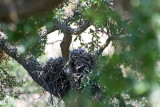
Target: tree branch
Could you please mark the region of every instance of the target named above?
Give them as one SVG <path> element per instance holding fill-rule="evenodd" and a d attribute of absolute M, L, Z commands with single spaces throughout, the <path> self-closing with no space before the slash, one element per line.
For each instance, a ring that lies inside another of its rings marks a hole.
<path fill-rule="evenodd" d="M 38 72 L 35 71 L 42 71 L 42 67 L 41 66 L 34 56 L 30 55 L 26 56 L 26 57 L 19 53 L 16 47 L 17 46 L 11 45 L 11 44 L 7 42 L 7 37 L 4 33 L 0 31 L 0 49 L 4 51 L 7 54 L 14 59 L 25 68 L 34 81 L 41 86 L 46 90 L 48 91 L 47 87 L 44 84 L 41 78 L 39 77 Z"/>
<path fill-rule="evenodd" d="M 86 30 L 90 25 L 90 23 L 91 22 L 87 21 L 81 26 L 76 29 L 73 29 L 69 26 L 68 26 L 65 24 L 64 23 L 62 24 L 57 20 L 55 18 L 54 23 L 55 28 L 56 28 L 62 31 L 64 35 L 62 42 L 61 41 L 61 46 L 62 56 L 64 59 L 64 61 L 68 62 L 69 58 L 69 48 L 72 41 L 72 36 L 73 34 L 76 35 L 80 34 Z"/>
<path fill-rule="evenodd" d="M 83 25 L 74 30 L 71 31 L 73 31 L 72 34 L 77 35 L 81 34 L 83 32 L 91 25 L 90 21 L 87 20 Z"/>
<path fill-rule="evenodd" d="M 71 28 L 72 27 L 65 25 L 67 24 L 62 23 L 61 25 L 61 21 L 60 23 L 57 19 L 54 19 L 53 24 L 54 22 L 54 27 L 58 30 L 60 30 L 64 33 L 69 33 L 70 35 L 74 34 L 72 35 L 78 35 L 84 32 L 91 24 L 89 20 L 85 21 L 85 23 L 79 27 L 75 29 Z"/>
<path fill-rule="evenodd" d="M 67 34 L 72 35 L 73 31 L 73 29 L 69 26 L 68 26 L 64 23 L 62 23 L 56 19 L 54 19 L 53 22 L 53 26 L 56 30 L 60 30 L 64 33 Z"/>
<path fill-rule="evenodd" d="M 63 59 L 64 60 L 64 64 L 65 66 L 64 71 L 66 75 L 66 76 L 70 83 L 71 89 L 75 89 L 73 88 L 75 85 L 74 76 L 69 63 L 70 63 L 70 52 L 69 48 L 72 41 L 72 34 L 69 32 L 67 31 L 72 30 L 70 27 L 66 26 L 61 26 L 61 29 L 64 35 L 63 39 L 60 45 Z M 62 29 L 65 28 L 67 29 Z"/>
<path fill-rule="evenodd" d="M 56 7 L 64 1 L 66 0 L 0 0 L 0 21 L 6 22 L 10 22 L 15 21 L 15 20 L 24 18 L 37 14 L 43 13 Z"/>
<path fill-rule="evenodd" d="M 96 57 L 100 56 L 104 50 L 109 44 L 112 40 L 117 38 L 117 36 L 112 36 L 114 35 L 110 36 L 109 36 L 105 43 L 106 44 L 104 44 L 101 46 L 100 47 L 96 52 L 96 54 L 95 52 Z"/>
<path fill-rule="evenodd" d="M 61 22 L 60 22 L 56 19 L 54 19 L 54 25 L 57 30 L 61 30 L 64 35 L 63 39 L 60 45 L 61 47 L 62 56 L 66 64 L 68 62 L 69 58 L 69 48 L 72 41 L 72 34 L 73 30 L 72 32 L 73 29 L 65 24 L 63 23 L 62 25 Z"/>
<path fill-rule="evenodd" d="M 70 52 L 69 48 L 72 41 L 72 36 L 73 34 L 76 35 L 80 34 L 86 30 L 90 25 L 90 23 L 91 22 L 87 21 L 81 26 L 76 29 L 72 29 L 71 27 L 66 25 L 67 24 L 62 23 L 55 19 L 54 20 L 54 24 L 55 28 L 62 31 L 64 35 L 63 39 L 60 45 L 63 59 L 64 61 L 64 65 L 66 65 L 64 69 L 64 71 L 68 80 L 70 81 L 71 89 L 75 89 L 75 88 L 77 84 L 75 82 L 73 73 L 69 64 L 70 58 Z"/>

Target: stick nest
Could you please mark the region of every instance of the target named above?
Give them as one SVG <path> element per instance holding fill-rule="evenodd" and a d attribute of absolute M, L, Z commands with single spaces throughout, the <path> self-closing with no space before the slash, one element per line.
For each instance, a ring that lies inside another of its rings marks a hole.
<path fill-rule="evenodd" d="M 47 62 L 43 68 L 44 74 L 45 85 L 47 85 L 48 89 L 48 91 L 52 94 L 57 97 L 63 97 L 67 92 L 70 88 L 70 84 L 65 75 L 64 71 L 65 65 L 64 65 L 62 57 L 58 57 L 60 58 L 52 59 L 52 58 Z M 85 74 L 86 74 L 93 69 L 94 59 L 94 55 L 91 54 L 86 52 L 84 49 L 75 49 L 77 50 L 72 50 L 70 53 L 70 59 L 69 63 L 72 71 L 75 78 L 75 81 L 78 81 L 80 85 L 81 79 Z"/>

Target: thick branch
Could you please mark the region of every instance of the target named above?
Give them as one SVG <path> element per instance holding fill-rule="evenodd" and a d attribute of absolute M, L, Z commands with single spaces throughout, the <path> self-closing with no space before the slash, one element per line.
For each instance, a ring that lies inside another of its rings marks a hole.
<path fill-rule="evenodd" d="M 25 68 L 30 75 L 36 83 L 43 87 L 44 89 L 48 90 L 45 85 L 44 85 L 42 80 L 38 77 L 38 75 L 36 71 L 42 71 L 42 68 L 39 63 L 34 56 L 30 55 L 29 55 L 26 57 L 19 53 L 16 47 L 17 46 L 11 45 L 11 44 L 7 42 L 7 36 L 3 33 L 0 31 L 0 49 L 4 51 L 7 54 L 14 59 Z"/>
<path fill-rule="evenodd" d="M 69 48 L 72 41 L 72 35 L 70 35 L 64 34 L 63 40 L 62 41 L 60 45 L 61 47 L 62 56 L 66 64 L 69 60 L 69 51 L 70 53 Z"/>
<path fill-rule="evenodd" d="M 69 48 L 72 41 L 72 31 L 73 29 L 65 24 L 63 23 L 62 25 L 58 20 L 54 19 L 54 26 L 57 30 L 61 30 L 64 35 L 63 39 L 60 45 L 61 47 L 62 56 L 66 64 L 68 62 L 69 58 Z"/>
<path fill-rule="evenodd" d="M 64 64 L 65 66 L 64 71 L 66 75 L 66 76 L 70 83 L 71 88 L 72 90 L 75 85 L 74 77 L 69 63 L 70 59 L 70 53 L 68 52 L 70 52 L 69 48 L 72 41 L 72 35 L 69 33 L 64 32 L 64 36 L 62 41 L 60 45 L 63 59 L 64 60 Z"/>
<path fill-rule="evenodd" d="M 6 22 L 10 22 L 16 20 L 17 18 L 19 19 L 28 17 L 32 15 L 39 14 L 47 11 L 51 9 L 56 7 L 65 0 L 0 0 L 0 21 Z"/>
<path fill-rule="evenodd" d="M 74 76 L 69 63 L 70 59 L 70 52 L 69 48 L 72 41 L 72 34 L 73 30 L 72 32 L 73 29 L 70 27 L 64 24 L 62 24 L 57 20 L 55 20 L 54 23 L 55 27 L 63 32 L 64 36 L 62 41 L 60 45 L 63 59 L 64 61 L 65 68 L 64 69 L 65 74 L 70 84 L 72 90 L 73 88 L 74 90 L 75 85 L 76 85 L 75 83 Z"/>

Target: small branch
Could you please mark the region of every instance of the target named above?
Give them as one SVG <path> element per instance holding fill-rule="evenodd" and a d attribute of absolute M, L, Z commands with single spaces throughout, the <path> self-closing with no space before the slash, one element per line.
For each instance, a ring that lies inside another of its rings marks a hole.
<path fill-rule="evenodd" d="M 117 38 L 117 36 L 109 36 L 105 43 L 106 44 L 104 44 L 96 51 L 95 55 L 98 57 L 101 55 L 104 50 L 109 44 L 112 40 Z"/>
<path fill-rule="evenodd" d="M 83 25 L 74 30 L 72 34 L 77 35 L 81 34 L 82 33 L 91 25 L 90 21 L 87 20 Z"/>
<path fill-rule="evenodd" d="M 60 40 L 56 40 L 56 41 L 49 43 L 45 43 L 48 45 L 52 45 L 57 42 L 62 41 Z"/>

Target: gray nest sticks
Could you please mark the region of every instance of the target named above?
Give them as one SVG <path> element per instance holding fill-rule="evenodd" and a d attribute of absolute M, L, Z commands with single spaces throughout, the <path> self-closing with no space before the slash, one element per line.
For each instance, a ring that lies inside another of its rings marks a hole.
<path fill-rule="evenodd" d="M 58 57 L 60 58 L 52 59 L 52 58 L 47 62 L 43 68 L 43 69 L 45 76 L 44 81 L 45 79 L 46 84 L 49 89 L 49 92 L 55 96 L 60 98 L 64 96 L 70 88 L 70 84 L 65 75 L 64 70 L 65 65 L 64 65 L 62 57 Z M 86 52 L 84 49 L 75 49 L 77 50 L 72 50 L 70 53 L 70 60 L 69 62 L 70 66 L 75 78 L 75 81 L 78 81 L 79 85 L 81 82 L 81 78 L 86 74 L 93 69 L 94 61 L 94 55 L 91 54 Z"/>

